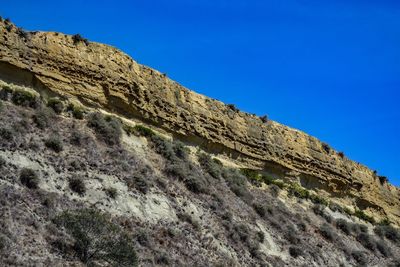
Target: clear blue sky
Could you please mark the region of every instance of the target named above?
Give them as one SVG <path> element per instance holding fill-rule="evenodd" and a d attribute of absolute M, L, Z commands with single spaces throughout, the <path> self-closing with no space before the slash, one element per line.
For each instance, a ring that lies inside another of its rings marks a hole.
<path fill-rule="evenodd" d="M 342 0 L 328 1 L 306 0 L 277 0 L 271 1 L 241 0 L 207 0 L 111 1 L 77 0 L 61 1 L 28 1 L 14 0 L 0 5 L 0 16 L 8 17 L 19 26 L 31 30 L 58 31 L 71 34 L 79 33 L 91 40 L 109 44 L 119 48 L 141 63 L 155 68 L 191 89 L 227 103 L 233 103 L 242 110 L 260 115 L 267 114 L 272 119 L 304 131 L 328 143 L 354 160 L 362 163 L 388 177 L 393 184 L 400 186 L 400 102 L 400 1 L 376 0 Z"/>

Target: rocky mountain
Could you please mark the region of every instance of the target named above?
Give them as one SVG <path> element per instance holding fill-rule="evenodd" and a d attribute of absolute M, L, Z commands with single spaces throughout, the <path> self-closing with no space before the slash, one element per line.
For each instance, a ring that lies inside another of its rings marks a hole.
<path fill-rule="evenodd" d="M 0 262 L 8 266 L 189 266 L 399 266 L 400 248 L 400 190 L 374 171 L 349 159 L 318 139 L 265 118 L 242 112 L 235 107 L 190 91 L 156 70 L 139 64 L 127 55 L 113 47 L 88 41 L 80 35 L 72 36 L 54 32 L 28 32 L 1 18 L 0 27 L 0 91 L 2 119 L 0 123 L 0 196 Z"/>

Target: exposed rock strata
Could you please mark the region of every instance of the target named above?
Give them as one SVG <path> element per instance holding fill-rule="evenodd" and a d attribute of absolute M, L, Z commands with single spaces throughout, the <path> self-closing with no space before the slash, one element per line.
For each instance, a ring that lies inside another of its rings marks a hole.
<path fill-rule="evenodd" d="M 264 123 L 259 117 L 235 110 L 219 101 L 208 98 L 187 89 L 155 70 L 137 63 L 128 56 L 115 48 L 102 44 L 81 42 L 74 44 L 72 36 L 51 32 L 34 32 L 26 34 L 20 32 L 16 26 L 0 21 L 0 79 L 10 82 L 33 87 L 44 95 L 57 95 L 76 98 L 86 105 L 102 108 L 132 119 L 138 119 L 163 129 L 182 139 L 203 147 L 211 152 L 225 155 L 248 167 L 272 172 L 279 176 L 297 178 L 306 188 L 318 189 L 346 204 L 353 204 L 380 218 L 386 217 L 395 222 L 400 223 L 400 189 L 388 184 L 381 185 L 375 174 L 366 167 L 339 155 L 333 150 L 327 152 L 319 140 L 302 132 L 271 121 Z"/>

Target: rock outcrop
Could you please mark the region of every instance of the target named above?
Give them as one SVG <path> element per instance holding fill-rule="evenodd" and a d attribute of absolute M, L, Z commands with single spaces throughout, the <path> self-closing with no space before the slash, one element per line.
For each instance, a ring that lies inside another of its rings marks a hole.
<path fill-rule="evenodd" d="M 382 184 L 376 174 L 366 167 L 351 160 L 331 149 L 312 136 L 272 121 L 265 122 L 258 117 L 238 110 L 232 106 L 196 93 L 187 89 L 155 70 L 137 63 L 127 55 L 112 47 L 102 44 L 90 42 L 59 33 L 51 32 L 25 32 L 9 22 L 1 21 L 0 26 L 0 79 L 13 83 L 33 87 L 43 95 L 75 98 L 86 105 L 104 109 L 130 119 L 139 120 L 164 130 L 182 140 L 200 146 L 213 153 L 227 157 L 245 167 L 262 170 L 280 177 L 299 181 L 304 187 L 315 190 L 347 205 L 356 206 L 379 219 L 386 218 L 400 225 L 400 190 L 387 183 Z"/>

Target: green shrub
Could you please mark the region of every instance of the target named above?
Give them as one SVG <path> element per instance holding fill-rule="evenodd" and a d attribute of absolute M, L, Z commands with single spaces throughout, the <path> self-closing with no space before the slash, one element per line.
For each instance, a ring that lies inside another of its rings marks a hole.
<path fill-rule="evenodd" d="M 310 192 L 299 185 L 295 184 L 291 184 L 288 191 L 290 195 L 297 196 L 295 197 L 306 199 L 310 198 L 311 196 Z"/>
<path fill-rule="evenodd" d="M 372 224 L 376 223 L 375 222 L 374 218 L 373 217 L 366 214 L 365 213 L 364 211 L 356 209 L 356 211 L 352 214 L 355 216 L 362 220 L 363 220 Z"/>
<path fill-rule="evenodd" d="M 37 108 L 40 106 L 40 101 L 39 97 L 35 94 L 31 92 L 24 90 L 15 90 L 13 93 L 12 97 L 11 99 L 14 104 L 26 107 Z"/>
<path fill-rule="evenodd" d="M 47 106 L 53 109 L 55 113 L 60 114 L 62 113 L 64 109 L 64 105 L 62 101 L 60 99 L 56 98 L 50 98 L 47 103 Z"/>
<path fill-rule="evenodd" d="M 98 137 L 103 140 L 106 144 L 111 145 L 120 145 L 120 138 L 122 134 L 121 125 L 120 121 L 114 117 L 110 116 L 105 116 L 98 112 L 94 112 L 89 115 L 88 122 L 88 126 L 93 129 Z"/>
<path fill-rule="evenodd" d="M 110 222 L 109 217 L 95 210 L 88 209 L 73 211 L 67 211 L 55 218 L 54 222 L 59 226 L 64 228 L 68 234 L 72 236 L 74 240 L 74 249 L 76 254 L 81 261 L 88 266 L 119 266 L 123 267 L 134 266 L 138 266 L 138 259 L 133 247 L 133 241 L 119 226 Z"/>
<path fill-rule="evenodd" d="M 47 147 L 58 153 L 62 151 L 63 149 L 63 143 L 60 136 L 58 135 L 51 135 L 45 142 L 46 147 Z"/>
<path fill-rule="evenodd" d="M 83 107 L 76 105 L 72 103 L 70 103 L 67 108 L 67 111 L 71 112 L 74 118 L 78 119 L 80 120 L 84 118 L 84 111 Z"/>
<path fill-rule="evenodd" d="M 34 115 L 33 116 L 33 120 L 37 127 L 41 129 L 44 129 L 49 127 L 54 117 L 54 111 L 51 109 L 46 107 L 42 107 L 41 109 L 36 110 Z"/>
<path fill-rule="evenodd" d="M 140 125 L 135 125 L 134 129 L 139 135 L 147 137 L 151 137 L 151 136 L 155 135 L 154 131 L 144 126 Z"/>
<path fill-rule="evenodd" d="M 310 199 L 313 203 L 322 205 L 327 206 L 329 205 L 329 201 L 326 199 L 320 196 L 315 194 L 311 194 L 310 197 Z"/>
<path fill-rule="evenodd" d="M 110 187 L 108 188 L 106 188 L 105 191 L 107 195 L 108 196 L 113 199 L 116 199 L 118 195 L 118 192 L 116 188 Z"/>
<path fill-rule="evenodd" d="M 28 168 L 23 168 L 20 173 L 20 180 L 22 184 L 31 189 L 37 189 L 38 187 L 39 181 L 39 177 L 37 173 L 32 169 Z"/>
<path fill-rule="evenodd" d="M 216 178 L 220 178 L 222 172 L 221 167 L 221 166 L 212 159 L 208 154 L 202 153 L 198 155 L 198 157 L 200 165 L 204 168 L 203 169 L 213 177 Z"/>
<path fill-rule="evenodd" d="M 86 188 L 85 184 L 81 178 L 75 177 L 71 177 L 69 180 L 69 186 L 71 190 L 77 193 L 82 196 L 86 193 Z"/>

